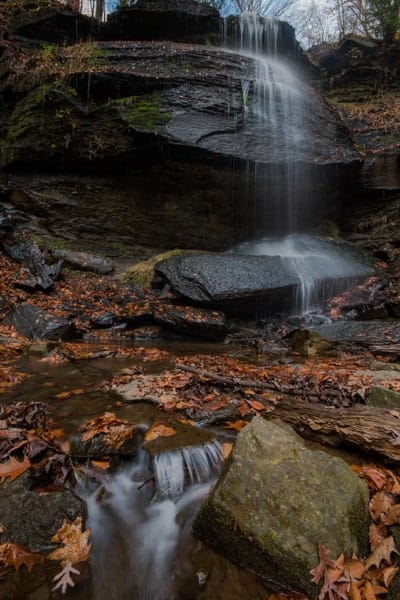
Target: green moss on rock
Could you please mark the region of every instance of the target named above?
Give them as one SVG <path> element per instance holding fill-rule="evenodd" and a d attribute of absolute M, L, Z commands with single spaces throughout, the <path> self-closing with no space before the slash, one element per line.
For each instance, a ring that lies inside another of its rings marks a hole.
<path fill-rule="evenodd" d="M 122 119 L 131 127 L 137 130 L 156 133 L 170 121 L 171 115 L 161 109 L 159 94 L 155 92 L 150 95 L 133 96 L 116 100 L 112 103 L 117 109 Z"/>
<path fill-rule="evenodd" d="M 154 268 L 157 263 L 174 256 L 182 254 L 185 250 L 178 249 L 174 249 L 156 255 L 145 261 L 141 262 L 126 270 L 122 277 L 122 281 L 132 281 L 144 289 L 148 289 L 151 287 L 151 283 L 154 276 Z"/>

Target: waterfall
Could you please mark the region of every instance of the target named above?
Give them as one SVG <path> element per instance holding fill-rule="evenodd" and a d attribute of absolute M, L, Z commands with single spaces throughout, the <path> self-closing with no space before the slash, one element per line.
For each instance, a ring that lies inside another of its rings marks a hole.
<path fill-rule="evenodd" d="M 153 460 L 145 450 L 140 451 L 132 463 L 104 479 L 103 485 L 93 491 L 81 490 L 81 495 L 86 499 L 88 510 L 87 524 L 90 529 L 93 546 L 91 555 L 92 583 L 90 598 L 97 600 L 120 600 L 127 598 L 138 600 L 175 600 L 174 581 L 178 568 L 182 550 L 190 535 L 192 522 L 198 509 L 218 475 L 222 462 L 221 446 L 216 440 L 200 446 L 190 446 L 156 455 Z"/>
<path fill-rule="evenodd" d="M 276 255 L 284 256 L 290 270 L 294 271 L 300 283 L 292 300 L 292 313 L 302 313 L 319 306 L 330 296 L 346 288 L 356 279 L 366 275 L 365 267 L 348 255 L 342 257 L 340 249 L 310 236 L 299 235 L 309 217 L 307 207 L 313 194 L 311 169 L 304 163 L 304 157 L 309 157 L 312 164 L 312 141 L 309 124 L 318 113 L 314 90 L 298 76 L 293 65 L 279 57 L 279 41 L 281 23 L 277 20 L 246 14 L 237 17 L 236 45 L 234 52 L 252 59 L 253 69 L 242 83 L 244 111 L 244 120 L 252 120 L 266 146 L 265 151 L 272 146 L 275 164 L 258 164 L 246 169 L 249 193 L 254 195 L 254 230 L 271 234 L 256 242 L 243 244 L 233 249 L 234 253 Z M 231 40 L 225 27 L 226 47 L 232 46 Z"/>

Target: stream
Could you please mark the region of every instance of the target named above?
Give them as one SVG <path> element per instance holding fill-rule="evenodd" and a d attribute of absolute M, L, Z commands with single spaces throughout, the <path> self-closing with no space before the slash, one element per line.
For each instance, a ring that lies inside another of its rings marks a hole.
<path fill-rule="evenodd" d="M 86 501 L 92 546 L 90 565 L 91 576 L 79 583 L 75 589 L 69 588 L 63 597 L 90 600 L 188 600 L 194 599 L 217 600 L 265 600 L 265 589 L 252 574 L 238 568 L 206 546 L 192 535 L 191 526 L 198 509 L 218 476 L 222 463 L 220 442 L 232 439 L 232 434 L 214 431 L 214 442 L 160 453 L 153 458 L 143 449 L 132 458 L 124 458 L 98 481 L 79 478 L 75 492 Z M 144 431 L 154 423 L 165 422 L 170 417 L 148 402 L 124 404 L 116 394 L 103 389 L 104 382 L 126 367 L 140 366 L 150 373 L 158 373 L 170 365 L 169 361 L 145 362 L 124 358 L 104 358 L 57 364 L 46 363 L 36 356 L 25 355 L 18 362 L 18 370 L 29 376 L 4 396 L 5 401 L 44 401 L 49 406 L 52 423 L 71 442 L 84 422 L 108 411 L 114 412 L 118 417 L 140 425 Z M 190 353 L 227 352 L 226 345 L 169 342 L 168 349 L 175 356 Z M 41 594 L 36 591 L 35 600 L 48 600 L 48 589 Z M 30 597 L 21 592 L 21 600 Z"/>

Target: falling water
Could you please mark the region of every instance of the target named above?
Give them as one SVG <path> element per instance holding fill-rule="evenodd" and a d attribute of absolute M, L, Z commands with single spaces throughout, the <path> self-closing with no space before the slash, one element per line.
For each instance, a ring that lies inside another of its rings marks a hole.
<path fill-rule="evenodd" d="M 348 255 L 342 257 L 340 248 L 322 242 L 309 236 L 296 235 L 300 228 L 300 222 L 307 221 L 307 205 L 312 194 L 310 171 L 303 162 L 305 156 L 312 156 L 313 141 L 311 137 L 309 125 L 318 110 L 313 89 L 299 78 L 291 65 L 277 57 L 280 22 L 252 15 L 241 15 L 239 19 L 238 46 L 234 51 L 252 59 L 254 65 L 253 72 L 242 84 L 245 119 L 253 121 L 257 129 L 262 135 L 258 136 L 267 147 L 273 147 L 273 155 L 278 163 L 266 166 L 260 163 L 247 171 L 253 178 L 248 187 L 254 189 L 255 201 L 254 225 L 258 230 L 271 232 L 271 236 L 281 235 L 279 239 L 271 237 L 233 249 L 234 253 L 276 255 L 285 256 L 299 281 L 291 312 L 304 312 L 323 302 L 329 297 L 349 286 L 353 279 L 366 276 L 366 267 Z"/>
<path fill-rule="evenodd" d="M 222 461 L 221 448 L 219 442 L 210 442 L 201 446 L 194 446 L 159 454 L 153 460 L 145 450 L 140 452 L 133 463 L 105 479 L 103 485 L 90 493 L 85 493 L 88 509 L 88 520 L 93 546 L 91 558 L 92 580 L 91 598 L 98 600 L 121 600 L 127 598 L 138 600 L 171 600 L 175 599 L 174 578 L 178 568 L 178 549 L 190 534 L 191 525 L 198 507 L 209 491 L 210 486 L 218 475 Z"/>

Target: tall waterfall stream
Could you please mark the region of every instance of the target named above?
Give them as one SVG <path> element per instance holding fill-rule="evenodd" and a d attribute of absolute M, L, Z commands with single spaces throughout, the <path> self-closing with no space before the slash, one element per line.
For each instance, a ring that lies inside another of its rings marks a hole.
<path fill-rule="evenodd" d="M 256 165 L 250 176 L 261 182 L 261 206 L 256 206 L 255 223 L 261 230 L 272 232 L 268 236 L 238 246 L 230 252 L 251 255 L 278 255 L 286 258 L 300 282 L 292 303 L 293 314 L 303 313 L 319 307 L 329 298 L 349 287 L 356 279 L 365 277 L 365 268 L 356 257 L 339 246 L 301 232 L 299 221 L 304 222 L 304 215 L 307 211 L 307 198 L 312 192 L 312 175 L 301 160 L 309 151 L 314 142 L 311 138 L 307 124 L 313 119 L 318 109 L 314 90 L 299 77 L 292 66 L 278 56 L 278 42 L 279 26 L 277 21 L 259 17 L 253 14 L 244 14 L 239 19 L 240 39 L 239 47 L 235 51 L 253 60 L 254 70 L 242 84 L 245 118 L 255 120 L 258 129 L 264 132 L 266 143 L 273 145 L 275 154 L 280 155 L 280 163 L 266 171 L 263 165 Z M 279 180 L 279 190 L 271 190 L 270 178 Z M 278 175 L 283 169 L 284 175 L 283 183 Z"/>

